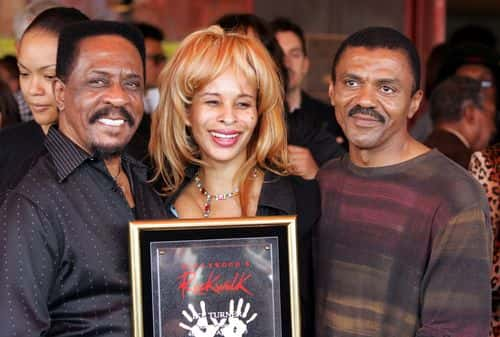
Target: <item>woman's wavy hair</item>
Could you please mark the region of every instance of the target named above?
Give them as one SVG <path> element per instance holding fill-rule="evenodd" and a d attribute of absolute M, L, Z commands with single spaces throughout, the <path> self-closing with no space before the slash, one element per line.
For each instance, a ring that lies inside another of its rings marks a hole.
<path fill-rule="evenodd" d="M 154 180 L 163 179 L 163 192 L 169 196 L 177 191 L 185 178 L 186 168 L 191 165 L 203 166 L 207 164 L 201 160 L 199 149 L 190 134 L 190 129 L 187 125 L 188 114 L 194 95 L 206 85 L 229 69 L 235 71 L 257 87 L 257 102 L 258 122 L 247 147 L 247 160 L 239 170 L 236 183 L 240 186 L 242 202 L 245 198 L 245 186 L 249 178 L 254 174 L 254 170 L 268 170 L 280 175 L 287 174 L 286 128 L 284 117 L 283 89 L 277 67 L 263 45 L 257 40 L 238 33 L 226 32 L 217 25 L 194 32 L 184 39 L 175 54 L 166 65 L 159 76 L 160 88 L 160 99 L 158 107 L 152 117 L 152 126 L 149 150 L 155 165 Z"/>

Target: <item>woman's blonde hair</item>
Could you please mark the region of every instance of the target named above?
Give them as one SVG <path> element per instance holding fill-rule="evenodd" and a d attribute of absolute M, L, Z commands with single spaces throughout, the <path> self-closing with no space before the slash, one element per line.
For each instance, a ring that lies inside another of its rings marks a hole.
<path fill-rule="evenodd" d="M 163 191 L 168 195 L 176 192 L 185 178 L 186 167 L 192 164 L 200 166 L 206 165 L 200 158 L 199 148 L 190 135 L 190 130 L 186 123 L 188 110 L 196 93 L 206 85 L 230 68 L 255 85 L 257 92 L 257 105 L 258 121 L 253 134 L 247 146 L 247 160 L 239 170 L 236 183 L 240 185 L 242 202 L 245 198 L 245 186 L 248 179 L 253 173 L 254 169 L 271 171 L 277 174 L 286 174 L 287 156 L 286 128 L 284 118 L 283 88 L 276 65 L 263 45 L 257 40 L 238 33 L 225 32 L 218 26 L 212 26 L 207 29 L 196 31 L 185 38 L 174 55 L 159 75 L 160 89 L 160 99 L 158 107 L 152 117 L 152 126 L 149 150 L 155 164 L 155 173 L 153 180 L 162 179 L 164 183 Z"/>

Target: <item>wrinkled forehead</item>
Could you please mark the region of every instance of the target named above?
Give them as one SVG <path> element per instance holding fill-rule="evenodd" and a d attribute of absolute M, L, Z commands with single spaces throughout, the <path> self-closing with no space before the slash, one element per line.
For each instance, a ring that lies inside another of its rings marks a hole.
<path fill-rule="evenodd" d="M 111 69 L 122 69 L 123 71 L 137 73 L 137 75 L 143 76 L 143 66 L 141 56 L 135 46 L 129 40 L 117 35 L 100 35 L 83 38 L 79 43 L 75 52 L 74 65 L 74 70 L 81 70 L 82 66 L 84 69 L 105 67 Z"/>

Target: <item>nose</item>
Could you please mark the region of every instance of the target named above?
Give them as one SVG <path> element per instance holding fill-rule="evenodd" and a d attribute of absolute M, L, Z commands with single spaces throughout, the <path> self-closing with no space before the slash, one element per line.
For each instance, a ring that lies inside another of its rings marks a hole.
<path fill-rule="evenodd" d="M 31 76 L 27 84 L 27 93 L 31 96 L 43 96 L 45 93 L 44 83 L 42 82 L 45 81 L 38 76 Z"/>
<path fill-rule="evenodd" d="M 375 89 L 368 85 L 363 85 L 365 86 L 361 86 L 359 90 L 358 101 L 357 103 L 362 107 L 366 108 L 370 108 L 375 107 L 376 103 L 375 94 Z"/>
<path fill-rule="evenodd" d="M 218 117 L 218 121 L 224 124 L 225 125 L 231 125 L 235 123 L 236 123 L 236 116 L 233 105 L 225 105 L 221 107 Z"/>
<path fill-rule="evenodd" d="M 105 99 L 106 103 L 108 103 L 114 106 L 122 106 L 128 103 L 129 101 L 129 97 L 126 91 L 122 86 L 120 83 L 116 83 L 112 85 L 106 90 Z"/>

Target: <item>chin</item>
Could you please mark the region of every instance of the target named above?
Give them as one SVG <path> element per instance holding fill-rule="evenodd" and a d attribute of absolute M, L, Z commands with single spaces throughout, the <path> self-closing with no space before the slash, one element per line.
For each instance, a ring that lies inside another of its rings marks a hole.
<path fill-rule="evenodd" d="M 126 145 L 121 144 L 115 145 L 103 145 L 98 144 L 92 146 L 92 152 L 97 156 L 100 158 L 105 159 L 112 158 L 120 156 L 124 152 Z"/>

